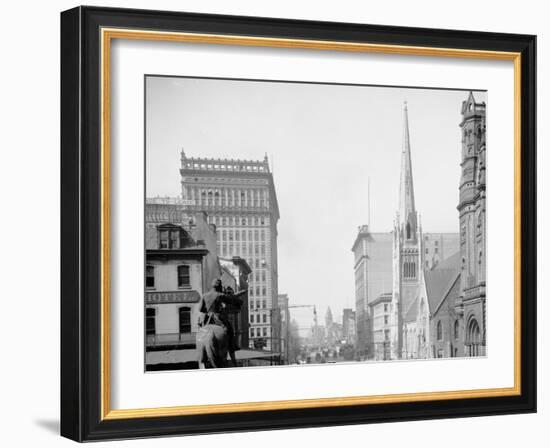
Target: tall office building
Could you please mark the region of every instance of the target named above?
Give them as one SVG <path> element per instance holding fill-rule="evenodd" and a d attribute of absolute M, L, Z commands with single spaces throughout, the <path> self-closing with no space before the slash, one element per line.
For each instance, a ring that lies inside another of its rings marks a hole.
<path fill-rule="evenodd" d="M 249 281 L 250 346 L 280 352 L 280 341 L 274 333 L 272 320 L 276 313 L 278 290 L 277 225 L 279 218 L 279 211 L 272 173 L 266 155 L 263 160 L 255 161 L 228 159 L 214 159 L 187 157 L 182 149 L 181 156 L 181 182 L 182 200 L 187 211 L 205 211 L 208 215 L 209 223 L 216 225 L 218 253 L 221 257 L 228 258 L 239 256 L 246 260 L 252 270 Z"/>

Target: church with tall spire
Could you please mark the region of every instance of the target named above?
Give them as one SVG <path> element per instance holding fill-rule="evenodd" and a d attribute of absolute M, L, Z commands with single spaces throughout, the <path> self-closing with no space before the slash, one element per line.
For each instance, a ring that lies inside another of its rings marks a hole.
<path fill-rule="evenodd" d="M 407 316 L 416 307 L 419 291 L 423 282 L 422 276 L 424 263 L 422 246 L 423 241 L 419 215 L 415 207 L 414 187 L 408 114 L 408 107 L 405 101 L 403 115 L 403 135 L 401 157 L 401 166 L 398 205 L 398 209 L 394 220 L 392 252 L 392 276 L 393 280 L 390 322 L 390 351 L 392 359 L 399 359 L 406 356 L 407 340 L 405 332 L 407 325 Z"/>
<path fill-rule="evenodd" d="M 410 111 L 405 101 L 403 109 L 400 173 L 395 216 L 391 232 L 372 232 L 367 224 L 360 226 L 353 246 L 356 295 L 356 358 L 382 360 L 484 356 L 486 352 L 486 284 L 485 269 L 486 245 L 485 215 L 486 199 L 485 184 L 486 162 L 486 146 L 485 101 L 478 102 L 471 91 L 461 107 L 461 175 L 459 179 L 459 202 L 455 212 L 460 231 L 443 233 L 423 232 L 419 211 L 416 207 L 413 174 L 413 148 L 409 125 Z"/>

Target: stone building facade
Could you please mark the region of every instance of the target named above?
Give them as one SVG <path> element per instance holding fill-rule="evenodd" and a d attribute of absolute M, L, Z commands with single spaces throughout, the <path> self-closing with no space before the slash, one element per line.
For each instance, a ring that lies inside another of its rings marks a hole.
<path fill-rule="evenodd" d="M 461 317 L 464 346 L 464 356 L 482 356 L 486 354 L 486 232 L 485 222 L 486 198 L 486 108 L 485 102 L 477 103 L 471 91 L 469 95 L 462 105 L 462 121 L 460 125 L 462 134 L 461 175 L 459 187 L 460 197 L 458 207 L 460 227 L 461 278 L 460 285 L 460 296 L 455 305 L 456 311 Z"/>
<path fill-rule="evenodd" d="M 204 211 L 208 213 L 210 223 L 215 224 L 217 229 L 217 250 L 220 257 L 229 258 L 239 256 L 246 260 L 252 270 L 249 285 L 250 347 L 254 347 L 254 341 L 260 338 L 266 341 L 265 349 L 280 352 L 280 337 L 274 337 L 271 309 L 276 309 L 278 290 L 277 226 L 279 218 L 279 211 L 272 173 L 270 171 L 267 156 L 261 161 L 249 161 L 229 159 L 212 159 L 188 157 L 182 150 L 180 167 L 182 199 L 188 212 Z"/>

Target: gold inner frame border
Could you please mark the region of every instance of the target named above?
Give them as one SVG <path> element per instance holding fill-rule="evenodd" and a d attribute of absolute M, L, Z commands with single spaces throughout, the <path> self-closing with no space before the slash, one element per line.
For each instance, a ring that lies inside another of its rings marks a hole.
<path fill-rule="evenodd" d="M 101 406 L 101 420 L 143 418 L 278 410 L 427 401 L 512 396 L 521 394 L 521 181 L 521 53 L 462 49 L 314 40 L 273 38 L 176 32 L 165 32 L 133 29 L 101 28 L 101 39 L 101 196 L 101 337 L 100 341 L 101 365 Z M 411 393 L 272 401 L 125 409 L 111 409 L 110 328 L 110 164 L 110 52 L 112 39 L 120 39 L 263 47 L 391 54 L 419 56 L 444 57 L 513 61 L 514 65 L 514 387 L 465 390 Z"/>

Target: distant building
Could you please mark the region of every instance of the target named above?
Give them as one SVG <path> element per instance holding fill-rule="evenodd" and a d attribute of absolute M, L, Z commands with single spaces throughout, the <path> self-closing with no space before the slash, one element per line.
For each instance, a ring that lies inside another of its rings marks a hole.
<path fill-rule="evenodd" d="M 320 325 L 316 325 L 314 324 L 311 329 L 311 336 L 310 341 L 312 345 L 319 347 L 323 346 L 325 344 L 326 336 L 326 331 L 324 326 Z"/>
<path fill-rule="evenodd" d="M 356 341 L 356 313 L 350 308 L 343 308 L 342 327 L 342 333 L 343 338 L 346 342 L 346 343 L 354 345 Z"/>
<path fill-rule="evenodd" d="M 239 257 L 234 257 L 230 259 L 219 258 L 219 262 L 222 268 L 222 283 L 224 287 L 231 287 L 234 292 L 243 291 L 248 291 L 248 280 L 251 270 L 246 260 Z M 241 306 L 235 306 L 227 305 L 228 318 L 233 328 L 237 345 L 244 348 L 249 347 L 249 317 L 248 294 L 244 294 L 241 298 L 242 302 Z"/>
<path fill-rule="evenodd" d="M 279 294 L 277 301 L 277 307 L 279 311 L 280 319 L 280 328 L 279 332 L 282 342 L 281 346 L 281 350 L 283 354 L 284 359 L 289 363 L 290 351 L 291 327 L 291 319 L 289 305 L 289 298 L 287 294 Z"/>
<path fill-rule="evenodd" d="M 372 358 L 376 360 L 386 360 L 390 359 L 390 332 L 391 328 L 390 321 L 390 317 L 392 294 L 390 293 L 383 293 L 370 303 L 369 306 L 371 309 L 370 313 L 372 317 Z"/>
<path fill-rule="evenodd" d="M 217 226 L 217 252 L 221 257 L 228 258 L 238 256 L 246 260 L 253 272 L 249 281 L 250 347 L 254 347 L 254 339 L 266 339 L 266 349 L 280 352 L 280 337 L 273 337 L 272 310 L 276 308 L 278 289 L 277 226 L 279 212 L 273 177 L 269 167 L 267 157 L 260 161 L 249 161 L 229 159 L 212 159 L 188 157 L 181 151 L 181 187 L 184 210 L 188 213 L 204 211 L 208 213 L 210 222 Z"/>

